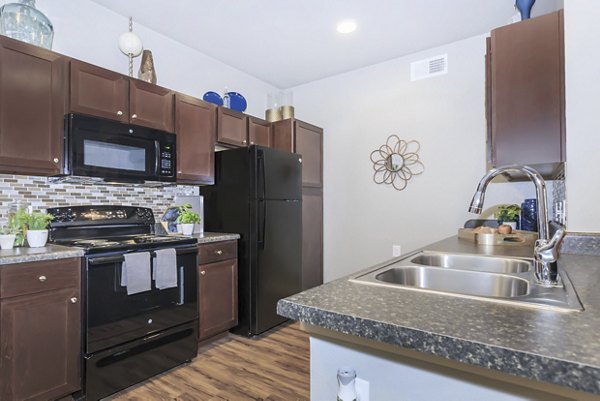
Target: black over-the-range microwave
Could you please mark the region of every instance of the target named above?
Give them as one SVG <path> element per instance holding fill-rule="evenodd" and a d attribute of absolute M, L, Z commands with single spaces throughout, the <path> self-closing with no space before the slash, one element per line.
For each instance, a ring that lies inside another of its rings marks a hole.
<path fill-rule="evenodd" d="M 66 114 L 65 119 L 65 143 L 64 174 L 72 176 L 97 177 L 107 181 L 130 182 L 160 181 L 165 182 L 174 182 L 176 178 L 176 135 L 155 129 L 113 121 L 101 118 L 76 114 Z"/>

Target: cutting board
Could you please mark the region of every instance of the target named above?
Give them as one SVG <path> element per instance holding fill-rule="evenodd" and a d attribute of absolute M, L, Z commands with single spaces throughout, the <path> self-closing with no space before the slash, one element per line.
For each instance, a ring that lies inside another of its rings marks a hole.
<path fill-rule="evenodd" d="M 458 237 L 463 239 L 472 241 L 477 244 L 486 245 L 531 246 L 538 238 L 537 232 L 524 231 L 518 230 L 513 231 L 511 234 L 505 234 L 479 233 L 475 232 L 473 228 L 460 228 L 458 231 Z"/>

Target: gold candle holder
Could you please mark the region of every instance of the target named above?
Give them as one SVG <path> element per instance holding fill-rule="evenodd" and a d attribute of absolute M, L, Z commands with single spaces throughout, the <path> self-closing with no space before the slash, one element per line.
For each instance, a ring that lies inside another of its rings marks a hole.
<path fill-rule="evenodd" d="M 280 121 L 282 118 L 281 108 L 270 108 L 266 110 L 265 115 L 265 119 L 269 122 L 273 122 Z"/>
<path fill-rule="evenodd" d="M 294 118 L 294 107 L 290 105 L 286 105 L 280 107 L 282 119 L 287 119 Z"/>

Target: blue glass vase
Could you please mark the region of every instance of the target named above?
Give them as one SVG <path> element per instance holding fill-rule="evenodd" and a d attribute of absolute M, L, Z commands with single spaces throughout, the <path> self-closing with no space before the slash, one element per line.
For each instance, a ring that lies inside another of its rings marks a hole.
<path fill-rule="evenodd" d="M 530 18 L 531 10 L 535 2 L 535 0 L 516 0 L 515 6 L 519 11 L 521 15 L 521 20 L 525 20 Z"/>
<path fill-rule="evenodd" d="M 537 199 L 526 199 L 521 205 L 521 229 L 529 231 L 538 231 L 537 212 Z"/>

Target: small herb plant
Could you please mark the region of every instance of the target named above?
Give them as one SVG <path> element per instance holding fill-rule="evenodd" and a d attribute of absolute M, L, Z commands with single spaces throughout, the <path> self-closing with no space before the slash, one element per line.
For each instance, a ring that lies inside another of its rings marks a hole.
<path fill-rule="evenodd" d="M 519 215 L 521 208 L 516 204 L 510 204 L 508 205 L 500 205 L 497 211 L 494 215 L 497 220 L 502 221 L 518 221 Z"/>
<path fill-rule="evenodd" d="M 10 225 L 2 225 L 4 226 L 0 227 L 0 235 L 8 235 L 17 234 L 20 230 L 17 228 Z"/>
<path fill-rule="evenodd" d="M 30 230 L 45 230 L 47 227 L 49 222 L 53 219 L 53 215 L 43 212 L 35 211 L 27 216 L 27 228 Z"/>
<path fill-rule="evenodd" d="M 25 242 L 25 233 L 27 228 L 26 226 L 28 215 L 26 208 L 20 208 L 13 215 L 9 215 L 8 224 L 8 229 L 16 234 L 15 242 L 15 246 L 23 246 Z"/>
<path fill-rule="evenodd" d="M 187 203 L 179 206 L 179 215 L 176 221 L 181 224 L 192 224 L 200 222 L 200 218 L 198 214 L 192 210 L 191 204 Z"/>

